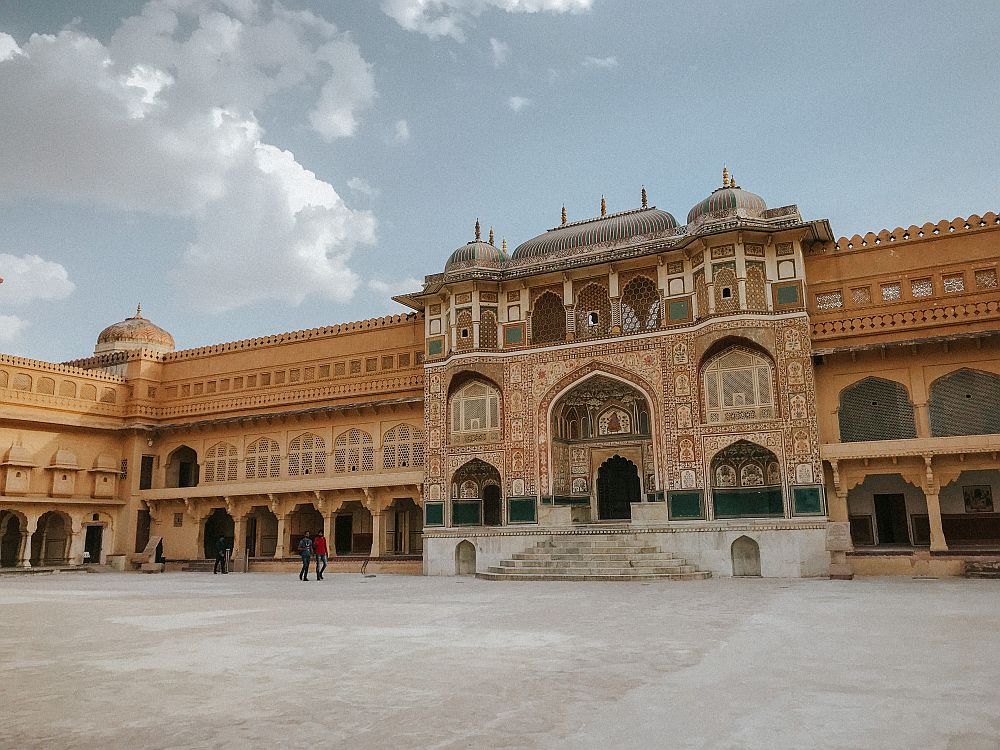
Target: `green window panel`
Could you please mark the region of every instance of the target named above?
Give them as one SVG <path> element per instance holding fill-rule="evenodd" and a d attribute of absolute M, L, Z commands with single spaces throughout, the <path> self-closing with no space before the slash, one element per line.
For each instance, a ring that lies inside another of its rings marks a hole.
<path fill-rule="evenodd" d="M 429 502 L 425 504 L 425 526 L 444 526 L 444 503 L 438 502 Z"/>
<path fill-rule="evenodd" d="M 443 352 L 443 339 L 429 339 L 427 343 L 427 351 L 429 356 L 440 356 Z"/>
<path fill-rule="evenodd" d="M 531 497 L 525 498 L 508 498 L 508 523 L 537 523 L 535 498 Z"/>
<path fill-rule="evenodd" d="M 777 301 L 779 305 L 795 305 L 800 303 L 799 292 L 799 287 L 796 283 L 778 287 L 776 291 Z"/>
<path fill-rule="evenodd" d="M 819 515 L 823 514 L 823 507 L 822 492 L 820 487 L 793 487 L 793 512 L 797 515 Z"/>
<path fill-rule="evenodd" d="M 591 501 L 589 497 L 565 496 L 554 496 L 553 500 L 555 505 L 589 505 Z"/>
<path fill-rule="evenodd" d="M 684 492 L 674 492 L 670 493 L 669 502 L 669 515 L 672 520 L 700 519 L 704 517 L 704 513 L 702 507 L 702 495 L 700 491 L 688 491 Z"/>
<path fill-rule="evenodd" d="M 523 326 L 510 326 L 505 328 L 504 333 L 504 340 L 506 345 L 519 345 L 523 343 L 523 336 L 524 330 Z"/>
<path fill-rule="evenodd" d="M 775 488 L 723 490 L 717 489 L 713 490 L 713 500 L 716 518 L 765 517 L 783 516 L 784 509 L 781 488 Z"/>
<path fill-rule="evenodd" d="M 453 523 L 455 526 L 464 525 L 481 525 L 481 503 L 477 501 L 473 502 L 463 501 L 453 501 Z"/>
<path fill-rule="evenodd" d="M 689 319 L 690 315 L 690 301 L 688 299 L 671 301 L 667 306 L 668 318 L 669 321 L 684 321 Z"/>

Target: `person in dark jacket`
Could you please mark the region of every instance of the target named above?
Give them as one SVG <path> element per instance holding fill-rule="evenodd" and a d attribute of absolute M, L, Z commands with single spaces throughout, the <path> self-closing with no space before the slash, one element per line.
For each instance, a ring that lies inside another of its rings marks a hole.
<path fill-rule="evenodd" d="M 213 573 L 216 574 L 220 571 L 224 574 L 228 573 L 227 566 L 227 558 L 228 546 L 226 538 L 220 535 L 216 543 L 216 555 Z"/>
<path fill-rule="evenodd" d="M 301 557 L 302 563 L 302 567 L 299 576 L 300 580 L 308 581 L 308 573 L 313 545 L 310 532 L 306 532 L 302 539 L 298 542 L 298 551 Z"/>
<path fill-rule="evenodd" d="M 327 542 L 322 531 L 318 531 L 313 541 L 313 550 L 316 561 L 316 570 L 317 580 L 323 580 L 323 573 L 327 567 L 328 557 L 328 551 Z"/>

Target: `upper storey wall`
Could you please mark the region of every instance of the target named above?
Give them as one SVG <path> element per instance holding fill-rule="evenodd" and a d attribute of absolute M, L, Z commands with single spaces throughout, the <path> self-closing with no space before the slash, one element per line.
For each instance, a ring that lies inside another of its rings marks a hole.
<path fill-rule="evenodd" d="M 818 351 L 892 343 L 977 332 L 1000 327 L 1000 286 L 998 282 L 1000 254 L 1000 219 L 992 212 L 985 215 L 904 228 L 841 239 L 836 243 L 814 243 L 805 258 L 808 289 L 807 302 L 812 324 L 813 345 Z"/>

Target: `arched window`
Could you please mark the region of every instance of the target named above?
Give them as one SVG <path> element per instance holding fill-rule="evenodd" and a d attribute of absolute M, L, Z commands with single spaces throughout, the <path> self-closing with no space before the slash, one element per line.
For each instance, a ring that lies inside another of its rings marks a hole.
<path fill-rule="evenodd" d="M 914 438 L 916 434 L 913 407 L 906 388 L 900 383 L 879 378 L 869 377 L 845 388 L 840 394 L 839 411 L 840 438 L 842 442 L 848 442 Z"/>
<path fill-rule="evenodd" d="M 639 276 L 630 281 L 623 290 L 621 300 L 621 321 L 623 333 L 636 333 L 646 330 L 654 330 L 660 327 L 661 315 L 660 297 L 655 282 L 645 276 Z"/>
<path fill-rule="evenodd" d="M 423 432 L 417 427 L 404 423 L 396 426 L 385 433 L 383 440 L 382 464 L 384 469 L 404 468 L 423 465 L 424 453 Z"/>
<path fill-rule="evenodd" d="M 289 443 L 288 464 L 288 476 L 294 476 L 326 473 L 326 461 L 325 442 L 322 437 L 311 433 L 305 433 L 296 437 Z"/>
<path fill-rule="evenodd" d="M 1000 376 L 992 373 L 968 369 L 962 369 L 939 378 L 930 387 L 929 413 L 932 436 L 984 435 L 1000 433 Z"/>
<path fill-rule="evenodd" d="M 773 369 L 770 360 L 752 350 L 739 346 L 732 346 L 711 359 L 703 371 L 705 413 L 708 423 L 717 424 L 764 419 L 772 419 L 776 416 L 773 388 Z"/>
<path fill-rule="evenodd" d="M 204 466 L 204 482 L 211 482 L 228 481 L 233 482 L 238 479 L 238 468 L 237 450 L 235 446 L 226 442 L 219 442 L 210 447 L 206 452 Z"/>
<path fill-rule="evenodd" d="M 55 383 L 54 379 L 46 377 L 42 377 L 38 379 L 37 388 L 37 393 L 53 395 L 55 391 Z"/>
<path fill-rule="evenodd" d="M 357 428 L 353 428 L 337 436 L 334 445 L 334 469 L 336 473 L 364 472 L 368 473 L 374 471 L 374 446 L 372 436 L 368 433 Z"/>
<path fill-rule="evenodd" d="M 500 426 L 499 413 L 500 396 L 498 390 L 481 381 L 473 381 L 463 387 L 453 395 L 451 404 L 452 434 L 458 436 L 465 436 L 499 430 Z"/>
<path fill-rule="evenodd" d="M 597 283 L 589 283 L 578 293 L 576 301 L 576 339 L 582 340 L 608 337 L 611 327 L 611 312 L 610 301 L 607 288 Z"/>
<path fill-rule="evenodd" d="M 473 345 L 473 327 L 472 314 L 470 310 L 464 309 L 457 314 L 456 321 L 456 349 L 459 351 L 466 351 L 472 349 Z"/>
<path fill-rule="evenodd" d="M 535 300 L 531 314 L 531 338 L 533 343 L 558 343 L 565 342 L 566 336 L 566 310 L 560 297 L 551 291 L 547 291 Z"/>
<path fill-rule="evenodd" d="M 480 348 L 487 349 L 496 349 L 498 345 L 498 323 L 495 311 L 491 309 L 482 309 L 480 316 L 480 330 L 479 334 Z"/>
<path fill-rule="evenodd" d="M 280 473 L 280 450 L 277 442 L 263 436 L 246 448 L 245 475 L 247 479 L 277 478 Z"/>

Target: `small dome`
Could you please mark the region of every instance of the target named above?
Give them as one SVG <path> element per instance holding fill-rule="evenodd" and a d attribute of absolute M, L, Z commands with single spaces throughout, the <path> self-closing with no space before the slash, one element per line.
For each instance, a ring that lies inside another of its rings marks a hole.
<path fill-rule="evenodd" d="M 676 228 L 678 223 L 670 213 L 652 207 L 632 210 L 588 220 L 576 222 L 551 229 L 544 233 L 519 245 L 513 252 L 512 258 L 517 259 L 540 257 L 563 250 L 625 240 Z"/>
<path fill-rule="evenodd" d="M 706 198 L 694 206 L 689 212 L 687 219 L 689 225 L 705 217 L 720 213 L 728 214 L 735 212 L 740 216 L 751 218 L 762 218 L 767 206 L 761 197 L 751 192 L 742 190 L 728 174 L 728 170 L 723 169 L 723 186 L 716 189 Z"/>
<path fill-rule="evenodd" d="M 490 243 L 479 240 L 474 240 L 456 249 L 451 255 L 445 265 L 445 272 L 470 268 L 499 269 L 507 259 L 505 250 L 499 249 Z"/>
<path fill-rule="evenodd" d="M 160 353 L 174 351 L 174 341 L 172 335 L 141 316 L 141 306 L 134 316 L 109 326 L 99 334 L 94 353 L 99 354 L 110 352 L 144 349 Z"/>

